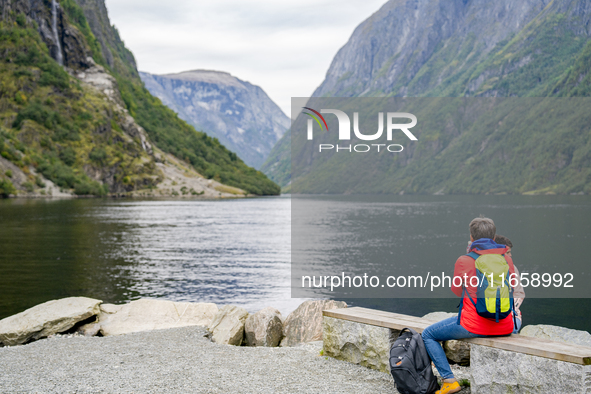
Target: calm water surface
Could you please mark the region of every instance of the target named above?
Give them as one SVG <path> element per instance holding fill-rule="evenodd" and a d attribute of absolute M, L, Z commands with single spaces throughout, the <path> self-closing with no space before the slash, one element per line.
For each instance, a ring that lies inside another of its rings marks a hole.
<path fill-rule="evenodd" d="M 0 200 L 0 319 L 40 303 L 57 298 L 82 295 L 113 303 L 120 303 L 143 297 L 185 301 L 240 305 L 253 312 L 265 306 L 274 306 L 286 315 L 303 300 L 290 298 L 291 201 L 288 197 L 218 201 L 110 200 L 106 199 L 44 200 Z M 338 208 L 340 204 L 356 211 L 334 216 L 342 222 L 332 224 L 349 231 L 359 217 L 374 212 L 392 226 L 390 241 L 399 256 L 410 256 L 418 260 L 437 251 L 446 250 L 445 264 L 452 264 L 466 246 L 467 223 L 475 215 L 482 213 L 493 216 L 502 233 L 509 236 L 516 245 L 516 260 L 524 264 L 526 260 L 544 261 L 551 266 L 576 259 L 583 268 L 591 261 L 591 199 L 585 196 L 472 196 L 397 196 L 386 199 L 380 198 L 371 204 L 351 204 L 351 198 L 322 196 L 319 201 Z M 554 324 L 591 331 L 591 302 L 587 299 L 530 299 L 522 307 L 526 324 Z M 375 299 L 346 299 L 349 304 L 417 315 L 437 310 L 456 311 L 457 299 Z M 347 261 L 357 245 L 335 242 L 324 245 L 331 253 L 326 263 Z M 391 203 L 395 209 L 386 209 Z"/>
<path fill-rule="evenodd" d="M 97 298 L 107 302 L 118 303 L 143 297 L 160 298 L 178 301 L 210 302 L 242 305 L 252 312 L 270 304 L 285 313 L 294 309 L 301 300 L 290 299 L 290 198 L 262 198 L 220 201 L 154 201 L 85 199 L 52 201 L 36 200 L 0 200 L 0 319 L 47 300 L 68 296 L 81 295 Z"/>

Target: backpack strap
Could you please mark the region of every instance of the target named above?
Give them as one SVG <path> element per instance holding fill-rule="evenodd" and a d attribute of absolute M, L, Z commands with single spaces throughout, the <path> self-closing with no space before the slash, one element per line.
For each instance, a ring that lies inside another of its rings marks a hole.
<path fill-rule="evenodd" d="M 514 330 L 517 325 L 516 322 L 516 315 L 514 301 L 514 289 L 509 285 L 510 293 L 510 297 L 511 309 L 513 316 L 514 328 Z"/>
<path fill-rule="evenodd" d="M 400 331 L 399 336 L 404 332 L 407 331 L 411 333 L 411 335 L 418 335 L 418 334 L 414 329 L 407 327 L 405 328 L 404 328 Z"/>
<path fill-rule="evenodd" d="M 463 305 L 464 295 L 465 291 L 465 287 L 466 286 L 462 285 L 462 293 L 460 301 L 457 307 L 459 308 L 457 321 L 457 325 L 460 325 L 460 322 Z"/>
<path fill-rule="evenodd" d="M 468 256 L 475 260 L 479 258 L 480 256 L 480 255 L 473 251 L 467 254 L 467 256 Z"/>
<path fill-rule="evenodd" d="M 499 321 L 499 317 L 501 305 L 500 290 L 500 288 L 497 288 L 496 299 L 496 308 L 495 318 L 497 324 Z"/>
<path fill-rule="evenodd" d="M 460 301 L 458 305 L 459 310 L 458 314 L 457 325 L 460 325 L 460 322 L 463 305 L 464 297 L 464 293 L 469 298 L 472 303 L 476 306 L 476 304 L 472 299 L 469 294 L 464 284 L 462 286 L 462 293 Z M 474 252 L 471 252 L 466 255 L 467 256 L 475 260 L 479 258 L 481 256 Z"/>

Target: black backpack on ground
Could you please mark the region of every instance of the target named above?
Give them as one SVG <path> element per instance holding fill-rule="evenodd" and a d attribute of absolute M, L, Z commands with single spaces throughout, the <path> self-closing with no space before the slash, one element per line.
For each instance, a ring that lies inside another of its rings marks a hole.
<path fill-rule="evenodd" d="M 396 389 L 402 394 L 431 394 L 440 388 L 431 366 L 431 360 L 427 352 L 423 341 L 421 335 L 414 330 L 409 328 L 404 328 L 400 333 L 398 339 L 395 341 L 390 350 L 390 365 L 391 373 L 396 384 Z"/>

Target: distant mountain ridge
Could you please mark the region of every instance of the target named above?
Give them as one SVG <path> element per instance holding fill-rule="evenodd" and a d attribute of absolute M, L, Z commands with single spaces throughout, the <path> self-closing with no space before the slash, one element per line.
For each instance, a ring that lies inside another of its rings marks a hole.
<path fill-rule="evenodd" d="M 338 52 L 328 70 L 325 79 L 311 97 L 554 97 L 591 97 L 591 3 L 583 0 L 501 0 L 492 2 L 483 0 L 390 0 L 369 18 L 357 27 L 348 41 Z M 496 169 L 477 168 L 473 171 L 485 178 L 494 178 L 496 183 L 491 186 L 496 192 L 519 193 L 538 190 L 561 193 L 591 192 L 591 179 L 587 179 L 588 153 L 589 130 L 581 130 L 581 135 L 564 136 L 559 144 L 548 136 L 544 139 L 532 129 L 521 130 L 523 141 L 537 140 L 550 148 L 543 161 L 556 163 L 540 173 L 539 157 L 531 157 L 519 163 L 537 170 L 536 180 L 520 179 L 522 187 L 499 184 L 499 173 L 514 173 L 508 163 L 524 146 L 515 145 L 502 147 L 502 140 L 486 145 L 484 155 L 503 148 L 505 157 Z M 416 150 L 407 152 L 404 165 L 397 163 L 389 181 L 399 184 L 399 189 L 393 188 L 389 192 L 432 193 L 436 192 L 481 193 L 486 191 L 460 183 L 462 165 L 452 156 L 477 145 L 477 138 L 490 138 L 486 134 L 479 136 L 452 135 L 443 130 L 427 139 L 420 138 Z M 277 144 L 261 169 L 284 187 L 293 181 L 290 176 L 291 162 L 290 131 Z M 428 182 L 429 172 L 435 168 L 445 170 L 436 181 Z M 558 151 L 551 150 L 552 144 L 559 147 Z M 582 180 L 575 182 L 578 173 Z"/>
<path fill-rule="evenodd" d="M 161 99 L 164 104 L 173 110 L 184 120 L 211 136 L 216 138 L 226 147 L 237 154 L 249 165 L 259 168 L 267 158 L 269 153 L 275 144 L 282 136 L 289 126 L 289 119 L 261 88 L 239 79 L 226 72 L 207 70 L 194 70 L 174 74 L 156 75 L 140 71 L 140 77 L 151 94 Z"/>

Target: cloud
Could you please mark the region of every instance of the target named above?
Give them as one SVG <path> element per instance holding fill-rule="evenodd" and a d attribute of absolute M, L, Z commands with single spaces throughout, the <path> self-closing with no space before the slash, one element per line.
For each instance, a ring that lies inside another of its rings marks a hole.
<path fill-rule="evenodd" d="M 379 9 L 386 0 L 250 0 L 208 0 L 204 1 L 184 0 L 170 0 L 166 2 L 151 0 L 106 0 L 111 22 L 117 26 L 127 46 L 134 53 L 140 70 L 158 74 L 177 72 L 195 69 L 209 69 L 229 72 L 236 77 L 262 87 L 289 117 L 291 97 L 305 97 L 310 95 L 323 80 L 332 59 L 338 50 L 347 42 L 355 27 Z"/>

